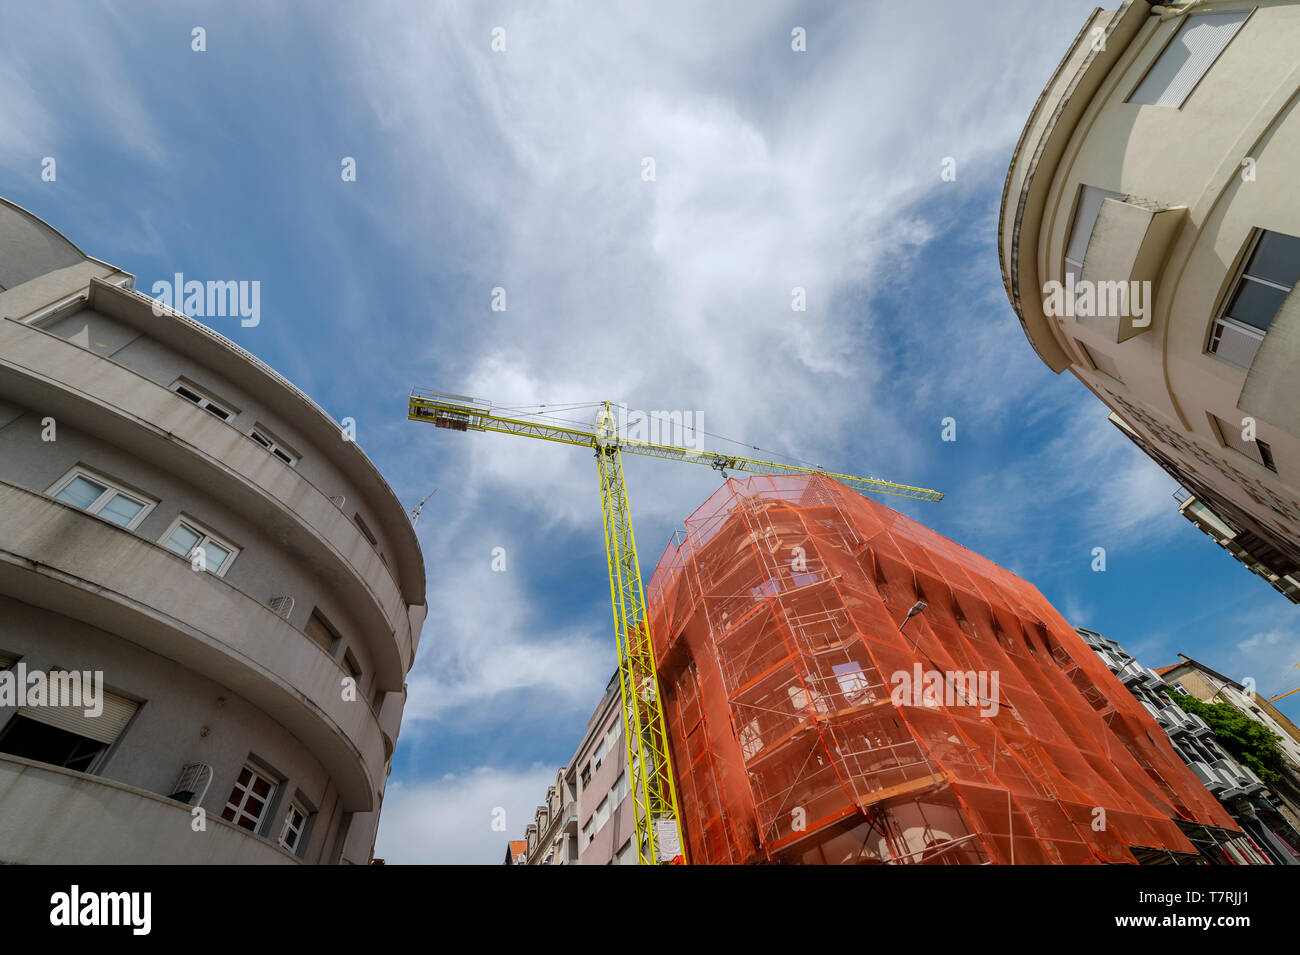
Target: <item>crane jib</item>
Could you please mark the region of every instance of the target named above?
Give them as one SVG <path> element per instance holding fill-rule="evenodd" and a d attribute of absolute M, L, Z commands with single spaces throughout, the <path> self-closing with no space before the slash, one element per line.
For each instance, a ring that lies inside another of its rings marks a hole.
<path fill-rule="evenodd" d="M 655 658 L 620 452 L 705 465 L 721 470 L 790 477 L 821 475 L 858 490 L 933 501 L 943 499 L 941 492 L 851 475 L 633 439 L 622 433 L 612 422 L 611 403 L 605 402 L 593 428 L 527 413 L 522 418 L 494 412 L 491 405 L 472 398 L 439 392 L 411 393 L 407 417 L 453 431 L 489 431 L 594 448 L 597 462 L 616 645 L 618 650 L 621 705 L 637 856 L 642 864 L 682 864 L 686 863 L 670 747 L 657 679 Z"/>

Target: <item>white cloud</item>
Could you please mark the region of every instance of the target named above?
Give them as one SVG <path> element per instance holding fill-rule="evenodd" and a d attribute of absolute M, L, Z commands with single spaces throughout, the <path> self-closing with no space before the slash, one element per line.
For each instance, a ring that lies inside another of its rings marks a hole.
<path fill-rule="evenodd" d="M 437 553 L 444 555 L 431 580 L 427 600 L 434 611 L 427 626 L 415 667 L 408 676 L 409 694 L 404 720 L 408 725 L 455 715 L 484 723 L 525 720 L 523 691 L 531 691 L 536 704 L 550 714 L 591 710 L 614 669 L 614 655 L 603 615 L 598 625 L 564 620 L 556 623 L 535 603 L 522 584 L 529 562 L 554 559 L 538 553 L 518 532 L 497 527 L 462 534 L 454 528 L 444 529 Z M 505 571 L 493 570 L 494 551 L 500 547 Z M 593 608 L 608 614 L 608 604 Z"/>
<path fill-rule="evenodd" d="M 482 767 L 421 782 L 392 781 L 386 791 L 374 855 L 390 864 L 502 864 L 509 840 L 521 838 L 537 807 L 543 800 L 548 786 L 554 784 L 557 768 L 536 764 L 526 769 L 512 770 Z M 504 823 L 504 831 L 493 827 Z"/>

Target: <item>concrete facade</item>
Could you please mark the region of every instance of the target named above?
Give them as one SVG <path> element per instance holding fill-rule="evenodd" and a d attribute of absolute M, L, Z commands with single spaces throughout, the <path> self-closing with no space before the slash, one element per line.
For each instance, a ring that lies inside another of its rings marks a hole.
<path fill-rule="evenodd" d="M 0 199 L 0 668 L 98 671 L 127 723 L 85 761 L 61 765 L 48 747 L 68 741 L 39 710 L 0 705 L 0 862 L 245 862 L 368 863 L 406 695 L 405 676 L 412 663 L 426 612 L 423 558 L 405 510 L 369 459 L 325 412 L 267 365 L 207 327 L 134 291 L 133 276 L 84 255 L 43 221 Z M 240 817 L 238 780 L 250 765 L 270 788 Z M 56 806 L 89 806 L 75 825 Z M 94 503 L 77 498 L 86 489 L 108 488 Z M 201 806 L 207 826 L 191 825 Z"/>
<path fill-rule="evenodd" d="M 1188 695 L 1207 703 L 1228 703 L 1244 715 L 1262 725 L 1278 737 L 1277 744 L 1291 771 L 1300 777 L 1300 729 L 1263 697 L 1255 693 L 1248 693 L 1243 685 L 1187 657 L 1180 654 L 1182 662 L 1159 668 L 1158 672 L 1166 682 Z"/>
<path fill-rule="evenodd" d="M 1013 157 L 1002 200 L 999 249 L 1006 292 L 1037 355 L 1056 373 L 1068 370 L 1112 410 L 1111 421 L 1190 492 L 1182 496 L 1182 513 L 1292 600 L 1300 600 L 1300 377 L 1296 361 L 1300 320 L 1300 197 L 1293 188 L 1292 165 L 1300 147 L 1300 61 L 1300 3 L 1290 0 L 1196 2 L 1155 7 L 1142 0 L 1127 0 L 1114 11 L 1096 11 L 1083 27 L 1035 106 Z"/>

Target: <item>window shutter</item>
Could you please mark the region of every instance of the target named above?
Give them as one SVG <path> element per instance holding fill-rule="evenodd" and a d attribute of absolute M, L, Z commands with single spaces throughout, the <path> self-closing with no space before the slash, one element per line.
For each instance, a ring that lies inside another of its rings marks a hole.
<path fill-rule="evenodd" d="M 136 703 L 119 696 L 103 691 L 103 712 L 97 717 L 87 717 L 83 706 L 61 706 L 19 707 L 18 715 L 106 744 L 111 745 L 121 733 L 137 709 Z"/>
<path fill-rule="evenodd" d="M 1183 24 L 1129 99 L 1133 104 L 1172 107 L 1180 107 L 1250 14 L 1249 10 L 1192 15 Z"/>

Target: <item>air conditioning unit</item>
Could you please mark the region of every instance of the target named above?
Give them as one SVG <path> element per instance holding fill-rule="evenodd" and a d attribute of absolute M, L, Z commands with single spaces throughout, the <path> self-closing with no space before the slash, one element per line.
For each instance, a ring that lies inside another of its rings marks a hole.
<path fill-rule="evenodd" d="M 170 796 L 168 797 L 189 805 L 202 786 L 199 802 L 201 803 L 212 780 L 213 771 L 210 765 L 203 763 L 194 763 L 184 766 Z"/>
<path fill-rule="evenodd" d="M 287 595 L 272 597 L 268 604 L 271 610 L 283 618 L 288 619 L 294 608 L 295 602 L 294 597 Z"/>

